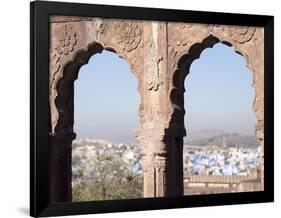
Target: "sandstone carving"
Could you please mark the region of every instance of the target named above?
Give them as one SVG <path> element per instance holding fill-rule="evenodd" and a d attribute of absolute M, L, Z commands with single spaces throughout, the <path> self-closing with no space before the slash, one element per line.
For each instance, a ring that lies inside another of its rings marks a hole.
<path fill-rule="evenodd" d="M 251 40 L 255 32 L 255 28 L 253 27 L 241 27 L 235 26 L 230 28 L 230 32 L 231 36 L 235 42 L 242 43 L 243 43 L 247 42 Z"/>
<path fill-rule="evenodd" d="M 62 30 L 62 31 L 59 32 L 59 37 L 58 35 L 59 41 L 58 39 L 57 46 L 54 48 L 57 50 L 58 54 L 63 55 L 61 54 L 67 55 L 74 50 L 74 46 L 76 45 L 77 41 L 76 37 L 76 33 L 73 29 L 71 25 L 66 24 Z"/>
<path fill-rule="evenodd" d="M 51 71 L 54 73 L 50 76 L 50 80 L 49 84 L 50 88 L 53 87 L 53 83 L 55 79 L 53 79 L 57 76 L 56 75 L 60 69 L 61 65 L 60 64 L 60 58 L 58 54 L 54 52 L 53 51 L 50 55 L 50 65 Z"/>
<path fill-rule="evenodd" d="M 183 195 L 182 147 L 185 134 L 184 117 L 185 112 L 183 99 L 184 91 L 184 81 L 188 73 L 191 63 L 198 58 L 203 50 L 221 42 L 234 47 L 234 49 L 245 57 L 247 65 L 253 74 L 253 84 L 256 94 L 253 106 L 257 118 L 256 133 L 260 141 L 263 151 L 264 111 L 264 87 L 263 83 L 264 73 L 264 66 L 263 29 L 256 27 L 231 26 L 211 24 L 195 24 L 168 22 L 134 21 L 96 18 L 78 19 L 64 17 L 61 20 L 59 16 L 55 19 L 51 19 L 50 68 L 50 92 L 51 130 L 50 134 L 53 138 L 54 148 L 58 147 L 57 152 L 62 152 L 70 146 L 72 140 L 76 137 L 73 131 L 74 117 L 73 103 L 74 97 L 74 82 L 81 66 L 86 63 L 92 55 L 102 52 L 104 48 L 116 53 L 121 57 L 128 61 L 132 71 L 137 78 L 139 84 L 138 88 L 141 98 L 139 112 L 140 126 L 135 132 L 142 149 L 143 158 L 142 163 L 144 174 L 144 197 L 171 196 Z M 64 172 L 64 178 L 59 173 L 53 174 L 54 184 L 65 182 L 65 187 L 71 187 L 71 179 L 65 180 L 65 176 L 71 176 L 71 168 L 66 164 L 72 164 L 67 162 L 58 172 Z M 57 196 L 54 191 L 52 198 L 61 200 L 64 196 Z M 61 159 L 55 159 L 59 168 Z"/>
<path fill-rule="evenodd" d="M 96 24 L 96 27 L 95 28 L 97 33 L 99 34 L 103 34 L 105 30 L 105 25 L 103 19 L 99 19 Z"/>
<path fill-rule="evenodd" d="M 160 184 L 156 187 L 156 195 L 159 196 L 165 196 L 167 191 L 166 188 L 166 176 L 167 166 L 166 159 L 156 159 L 155 163 L 156 177 L 156 184 Z"/>
<path fill-rule="evenodd" d="M 163 82 L 161 78 L 160 79 L 159 70 L 159 65 L 160 63 L 163 59 L 162 55 L 160 58 L 159 57 L 156 63 L 151 63 L 157 65 L 152 69 L 156 69 L 155 75 L 153 79 L 149 82 L 148 90 L 157 91 L 162 84 L 163 86 Z"/>
<path fill-rule="evenodd" d="M 139 26 L 135 22 L 125 21 L 126 22 L 117 23 L 114 27 L 114 33 L 117 35 L 113 36 L 118 45 L 121 49 L 126 51 L 129 52 L 133 50 L 138 46 L 141 41 L 141 30 Z"/>
<path fill-rule="evenodd" d="M 163 83 L 164 82 L 158 79 L 160 78 L 157 78 L 156 81 L 153 81 L 149 82 L 149 85 L 148 90 L 150 90 L 157 91 L 159 88 Z"/>
<path fill-rule="evenodd" d="M 190 29 L 192 26 L 192 24 L 184 24 L 180 25 L 181 32 L 180 30 L 178 33 L 178 37 L 175 37 L 172 42 L 174 47 L 182 46 L 186 46 L 190 40 L 189 41 L 190 34 L 189 36 Z M 175 29 L 178 29 L 177 25 Z"/>

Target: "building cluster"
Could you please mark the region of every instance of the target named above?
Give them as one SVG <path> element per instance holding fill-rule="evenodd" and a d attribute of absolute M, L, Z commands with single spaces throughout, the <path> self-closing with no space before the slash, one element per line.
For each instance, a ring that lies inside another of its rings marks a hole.
<path fill-rule="evenodd" d="M 190 174 L 201 175 L 219 175 L 228 176 L 237 175 L 246 176 L 250 174 L 251 170 L 259 168 L 260 162 L 260 147 L 253 148 L 235 147 L 228 147 L 206 146 L 196 146 L 184 145 L 184 170 Z"/>
<path fill-rule="evenodd" d="M 251 170 L 258 168 L 260 163 L 260 147 L 253 148 L 235 147 L 201 146 L 197 146 L 185 145 L 183 153 L 184 166 L 184 172 L 196 175 L 220 175 L 227 176 L 238 175 L 245 176 L 249 175 Z M 77 170 L 76 167 L 77 163 L 85 163 L 94 158 L 97 151 L 101 154 L 105 152 L 109 152 L 114 155 L 114 157 L 118 158 L 124 161 L 131 170 L 135 173 L 142 174 L 141 163 L 140 165 L 141 158 L 140 149 L 136 144 L 122 143 L 113 143 L 108 141 L 89 138 L 85 138 L 81 139 L 78 139 L 73 142 L 72 159 L 73 163 L 72 166 L 74 175 Z"/>
<path fill-rule="evenodd" d="M 133 172 L 141 174 L 141 168 L 140 161 L 141 157 L 139 148 L 135 144 L 123 143 L 113 143 L 105 140 L 89 138 L 83 138 L 81 139 L 77 139 L 73 142 L 72 147 L 72 163 L 73 161 L 72 167 L 73 175 L 78 169 L 79 163 L 85 163 L 85 164 L 96 156 L 97 152 L 100 154 L 106 153 L 106 152 L 111 154 L 116 158 L 120 159 L 126 163 L 126 164 Z"/>

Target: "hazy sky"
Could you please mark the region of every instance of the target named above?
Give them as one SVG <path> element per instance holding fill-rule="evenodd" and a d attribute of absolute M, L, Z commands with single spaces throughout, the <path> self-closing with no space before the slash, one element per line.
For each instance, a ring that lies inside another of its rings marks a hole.
<path fill-rule="evenodd" d="M 223 130 L 226 132 L 236 132 L 244 134 L 254 134 L 254 127 L 256 120 L 252 107 L 254 95 L 254 90 L 251 85 L 252 83 L 252 74 L 246 66 L 245 58 L 234 52 L 233 48 L 219 43 L 212 48 L 206 49 L 203 51 L 199 59 L 195 60 L 191 65 L 190 72 L 185 81 L 185 107 L 186 111 L 185 122 L 186 127 L 189 132 L 204 130 Z M 110 140 L 116 142 L 131 142 L 134 138 L 133 129 L 138 128 L 138 110 L 140 99 L 137 89 L 137 79 L 130 71 L 129 66 L 124 59 L 119 58 L 117 54 L 103 50 L 103 53 L 94 55 L 89 61 L 89 63 L 80 69 L 79 76 L 75 83 L 75 119 L 74 130 L 77 134 L 77 138 L 84 137 L 90 137 Z"/>
<path fill-rule="evenodd" d="M 254 127 L 256 122 L 256 118 L 252 107 L 254 96 L 254 89 L 252 86 L 253 75 L 246 66 L 246 62 L 245 58 L 234 51 L 233 47 L 229 47 L 220 43 L 211 48 L 205 49 L 202 53 L 199 59 L 195 60 L 191 66 L 190 72 L 185 81 L 185 108 L 186 110 L 185 123 L 189 131 L 196 131 L 204 129 L 212 129 L 223 130 L 227 132 L 236 132 L 246 134 L 254 134 Z"/>

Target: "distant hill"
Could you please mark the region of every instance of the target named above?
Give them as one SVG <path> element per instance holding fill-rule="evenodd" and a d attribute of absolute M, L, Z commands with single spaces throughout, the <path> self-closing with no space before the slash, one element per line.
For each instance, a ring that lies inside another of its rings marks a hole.
<path fill-rule="evenodd" d="M 221 130 L 201 130 L 199 131 L 189 132 L 187 135 L 187 137 L 185 137 L 185 141 L 187 142 L 191 140 L 206 138 L 217 136 L 224 134 L 225 132 Z"/>
<path fill-rule="evenodd" d="M 258 140 L 255 135 L 241 135 L 237 133 L 231 134 L 225 133 L 219 135 L 201 138 L 187 140 L 186 139 L 185 144 L 202 146 L 213 145 L 231 147 L 237 147 L 235 146 L 252 148 L 258 147 L 259 143 L 258 144 Z"/>

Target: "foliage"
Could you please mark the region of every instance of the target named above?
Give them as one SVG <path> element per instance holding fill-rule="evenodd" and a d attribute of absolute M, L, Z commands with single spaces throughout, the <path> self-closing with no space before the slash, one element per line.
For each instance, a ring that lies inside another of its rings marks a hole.
<path fill-rule="evenodd" d="M 73 180 L 72 189 L 73 201 L 84 201 L 101 200 L 120 199 L 124 199 L 141 198 L 143 194 L 142 176 L 134 173 L 122 159 L 117 157 L 109 152 L 99 153 L 97 151 L 94 157 L 87 160 L 83 159 L 79 161 L 76 160 L 74 166 L 75 170 L 73 174 Z"/>

